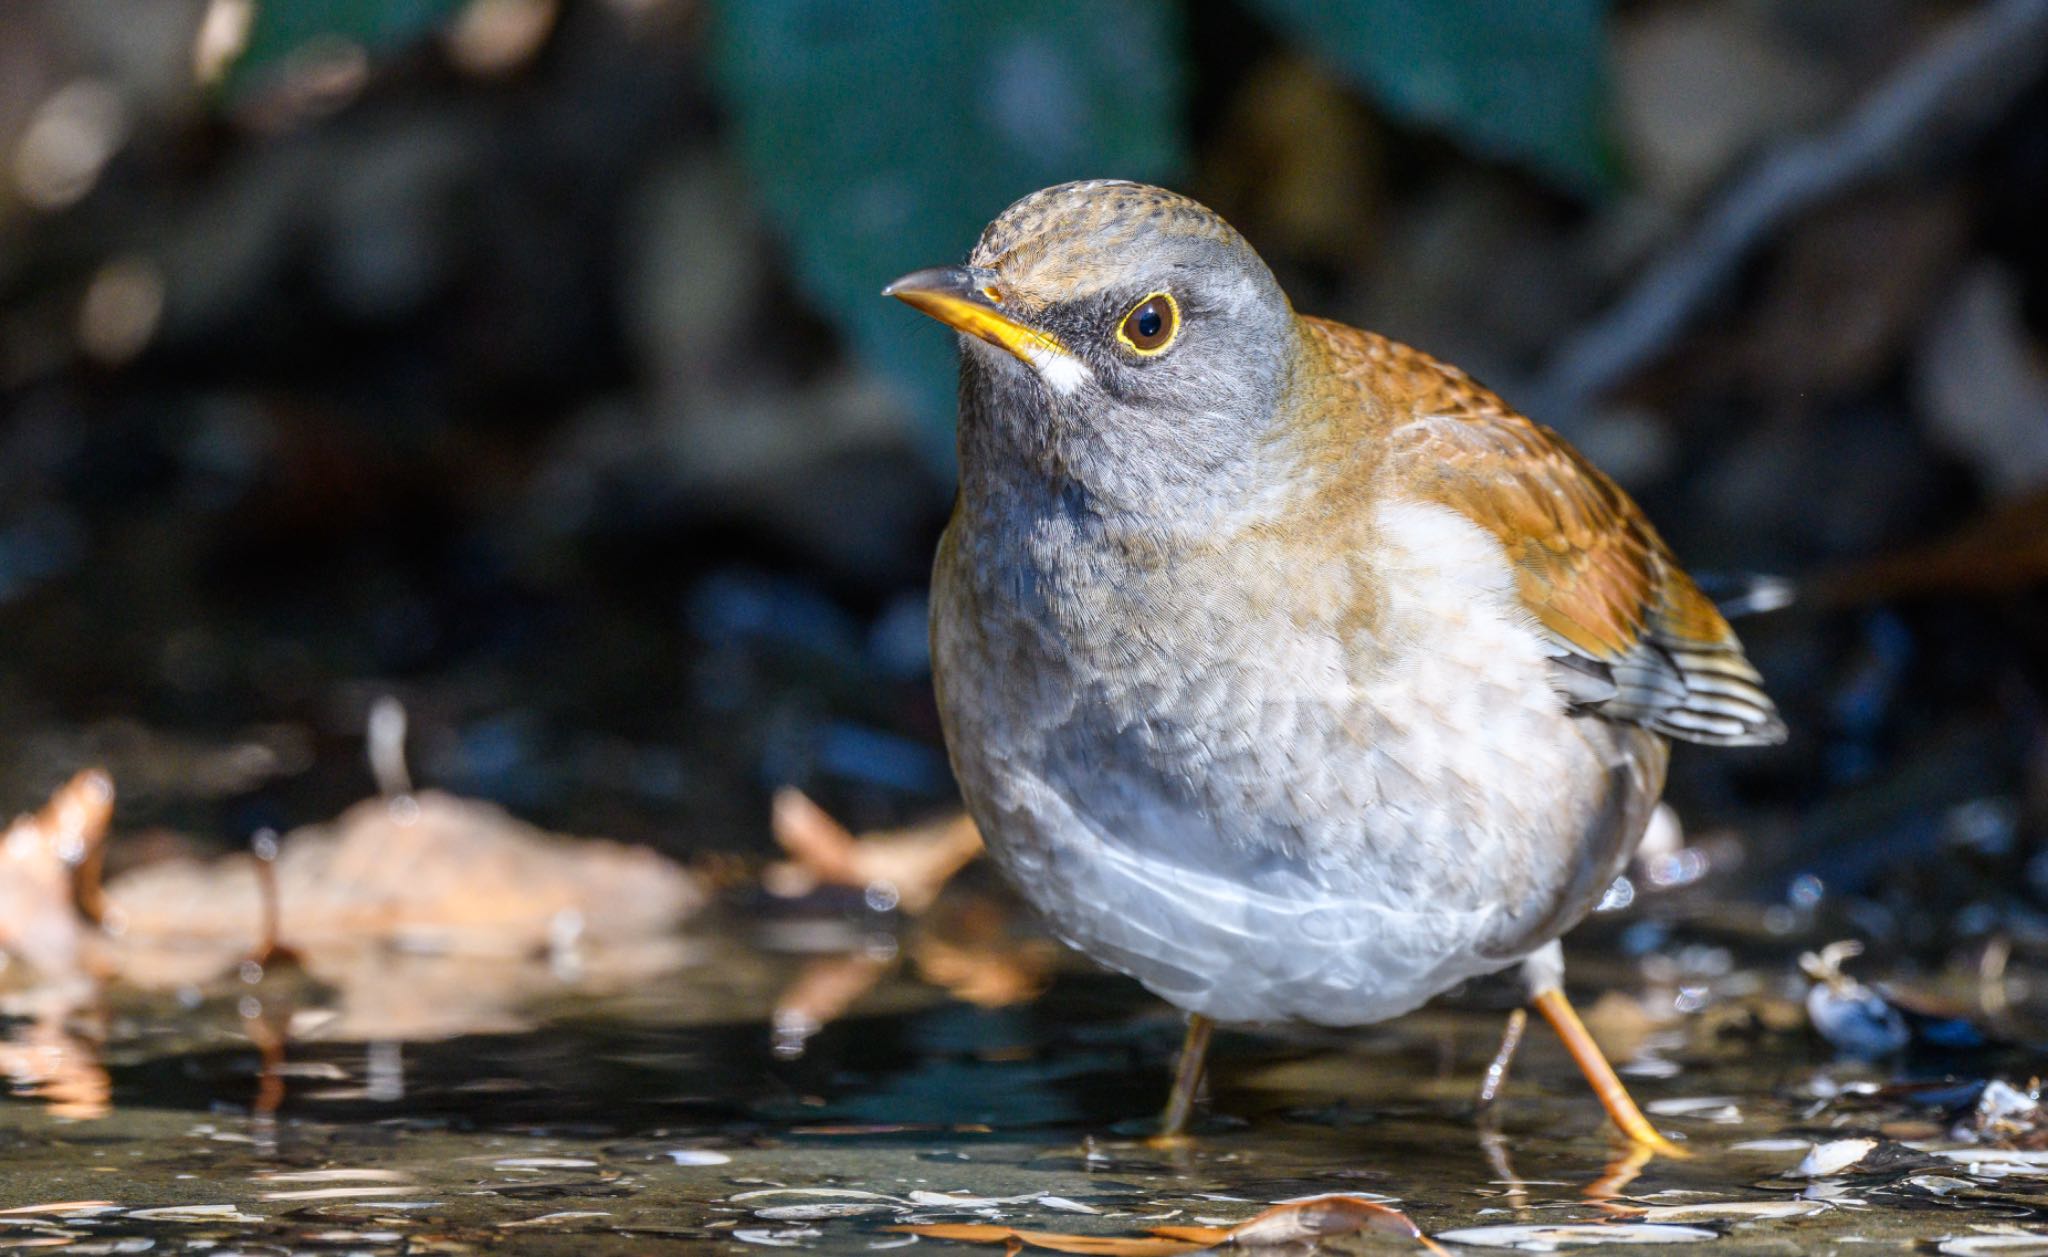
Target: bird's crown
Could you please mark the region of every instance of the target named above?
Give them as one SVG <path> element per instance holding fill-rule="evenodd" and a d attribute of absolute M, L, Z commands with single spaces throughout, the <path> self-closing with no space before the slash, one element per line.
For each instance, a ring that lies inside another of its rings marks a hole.
<path fill-rule="evenodd" d="M 1251 249 L 1235 229 L 1204 205 L 1172 191 L 1131 181 L 1099 179 L 1070 182 L 1036 191 L 1015 202 L 985 228 L 971 256 L 969 265 L 1003 275 L 1023 298 L 1050 301 L 1071 298 L 1121 270 L 1135 248 L 1154 248 L 1166 241 L 1206 241 L 1227 251 Z"/>

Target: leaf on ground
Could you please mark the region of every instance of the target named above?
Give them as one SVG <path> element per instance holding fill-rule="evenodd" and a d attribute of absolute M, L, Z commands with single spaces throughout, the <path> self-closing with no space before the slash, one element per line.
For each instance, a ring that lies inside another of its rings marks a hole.
<path fill-rule="evenodd" d="M 0 950 L 26 960 L 44 980 L 54 982 L 81 976 L 88 965 L 83 953 L 87 926 L 77 909 L 78 871 L 93 864 L 105 840 L 114 800 L 113 782 L 103 771 L 84 770 L 55 792 L 41 810 L 18 817 L 0 840 Z"/>
<path fill-rule="evenodd" d="M 1366 1231 L 1384 1232 L 1413 1239 L 1431 1251 L 1441 1251 L 1405 1213 L 1390 1206 L 1351 1195 L 1336 1194 L 1291 1201 L 1274 1206 L 1231 1228 L 1193 1227 L 1154 1227 L 1153 1234 L 1244 1246 L 1263 1246 L 1305 1243 L 1320 1239 Z"/>
<path fill-rule="evenodd" d="M 283 838 L 275 864 L 282 941 L 304 954 L 329 945 L 393 939 L 421 949 L 457 954 L 524 956 L 552 945 L 568 921 L 575 941 L 599 943 L 661 935 L 703 902 L 705 892 L 687 872 L 651 849 L 542 831 L 492 804 L 431 790 L 360 802 L 330 822 L 302 827 Z M 235 857 L 209 863 L 174 861 L 144 866 L 108 884 L 109 912 L 119 914 L 125 942 L 222 940 L 244 950 L 259 937 L 262 908 L 252 859 Z"/>
<path fill-rule="evenodd" d="M 1431 1252 L 1443 1252 L 1404 1213 L 1388 1206 L 1349 1195 L 1329 1195 L 1278 1204 L 1235 1226 L 1156 1226 L 1142 1236 L 1103 1236 L 1027 1230 L 991 1224 L 959 1223 L 909 1225 L 889 1228 L 930 1238 L 986 1243 L 1018 1243 L 1060 1252 L 1098 1254 L 1108 1257 L 1169 1257 L 1223 1244 L 1245 1247 L 1296 1245 L 1370 1230 L 1400 1235 L 1414 1240 Z"/>
<path fill-rule="evenodd" d="M 775 838 L 792 859 L 767 871 L 767 884 L 779 894 L 802 894 L 819 884 L 888 888 L 902 909 L 914 915 L 928 908 L 949 880 L 984 851 L 975 824 L 964 813 L 910 828 L 867 833 L 856 837 L 798 789 L 785 787 L 775 795 L 770 819 Z"/>
<path fill-rule="evenodd" d="M 927 1238 L 977 1243 L 1017 1243 L 1058 1252 L 1092 1254 L 1102 1257 L 1173 1257 L 1205 1247 L 1206 1243 L 1156 1236 L 1101 1236 L 1027 1230 L 992 1224 L 960 1223 L 934 1223 L 898 1226 L 887 1229 Z"/>

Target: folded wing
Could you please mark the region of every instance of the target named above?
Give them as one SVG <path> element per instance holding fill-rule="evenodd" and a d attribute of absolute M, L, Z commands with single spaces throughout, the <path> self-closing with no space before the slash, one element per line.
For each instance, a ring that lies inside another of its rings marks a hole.
<path fill-rule="evenodd" d="M 1520 600 L 1555 648 L 1557 686 L 1570 703 L 1603 718 L 1636 724 L 1674 738 L 1715 745 L 1773 744 L 1785 740 L 1785 727 L 1729 623 L 1689 577 L 1630 497 L 1553 431 L 1529 421 L 1459 370 L 1380 337 L 1325 323 L 1322 327 L 1360 339 L 1345 356 L 1375 372 L 1375 393 L 1392 401 L 1397 413 L 1387 435 L 1386 454 L 1407 491 L 1456 510 L 1500 539 L 1514 567 Z"/>

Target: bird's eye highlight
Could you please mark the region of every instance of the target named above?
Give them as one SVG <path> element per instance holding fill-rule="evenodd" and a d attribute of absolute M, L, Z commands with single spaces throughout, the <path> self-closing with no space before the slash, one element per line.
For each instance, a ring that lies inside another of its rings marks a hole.
<path fill-rule="evenodd" d="M 1180 318 L 1177 304 L 1170 294 L 1156 291 L 1138 303 L 1125 317 L 1118 329 L 1118 338 L 1126 347 L 1143 356 L 1151 356 L 1163 352 L 1174 340 L 1179 330 Z"/>

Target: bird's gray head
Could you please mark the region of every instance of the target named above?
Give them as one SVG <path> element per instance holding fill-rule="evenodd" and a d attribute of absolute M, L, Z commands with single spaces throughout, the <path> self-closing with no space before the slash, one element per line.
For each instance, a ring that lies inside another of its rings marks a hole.
<path fill-rule="evenodd" d="M 1114 508 L 1137 509 L 1165 496 L 1187 505 L 1228 490 L 1274 415 L 1296 347 L 1292 308 L 1268 268 L 1240 235 L 1207 207 L 1167 190 L 1124 181 L 1086 181 L 1050 187 L 1015 202 L 985 230 L 967 265 L 915 272 L 884 290 L 962 332 L 962 473 L 970 483 L 985 474 L 1037 476 L 1092 493 Z"/>

